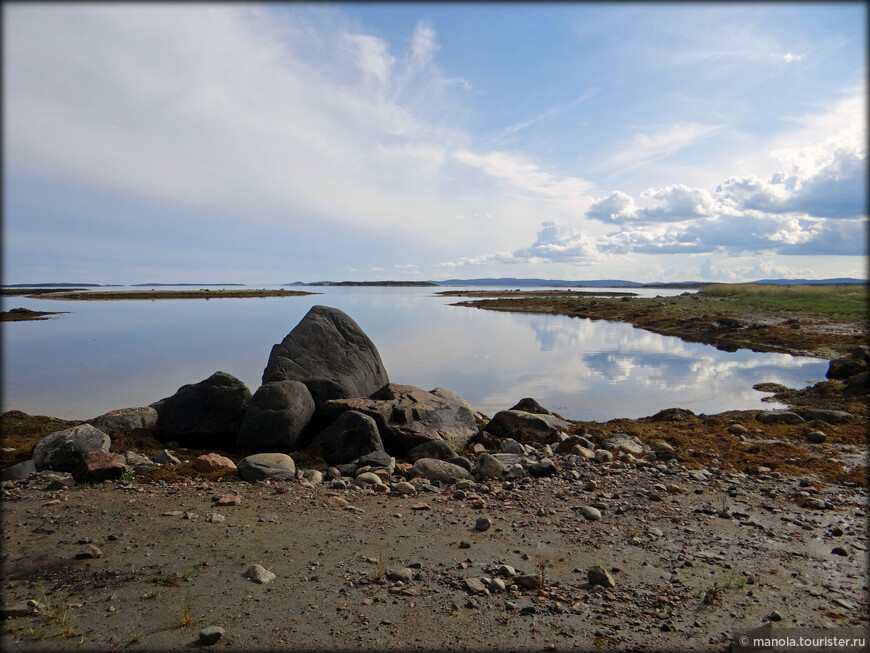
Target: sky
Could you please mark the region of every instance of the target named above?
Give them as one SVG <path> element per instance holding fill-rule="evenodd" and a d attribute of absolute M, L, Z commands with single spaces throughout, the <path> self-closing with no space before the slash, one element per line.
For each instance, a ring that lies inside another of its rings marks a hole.
<path fill-rule="evenodd" d="M 492 277 L 653 281 L 748 281 L 765 278 L 867 277 L 867 4 L 866 3 L 505 3 L 311 4 L 3 3 L 3 283 L 271 283 L 328 280 L 435 280 Z"/>

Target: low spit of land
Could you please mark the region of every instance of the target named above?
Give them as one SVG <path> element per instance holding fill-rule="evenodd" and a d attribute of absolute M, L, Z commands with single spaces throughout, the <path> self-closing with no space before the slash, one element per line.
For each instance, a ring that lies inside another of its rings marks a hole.
<path fill-rule="evenodd" d="M 206 299 L 272 297 L 285 297 L 318 294 L 306 291 L 278 289 L 213 289 L 205 288 L 185 290 L 155 290 L 92 291 L 85 289 L 66 289 L 31 288 L 27 289 L 3 289 L 2 294 L 9 295 L 25 295 L 32 298 L 72 301 L 142 300 L 175 299 Z"/>
<path fill-rule="evenodd" d="M 857 284 L 830 286 L 792 286 L 720 284 L 706 287 L 695 293 L 685 293 L 678 296 L 646 298 L 625 295 L 621 297 L 571 291 L 516 291 L 479 294 L 475 291 L 437 293 L 446 296 L 465 296 L 473 299 L 455 304 L 489 310 L 555 314 L 597 320 L 621 321 L 659 334 L 679 337 L 688 341 L 710 344 L 729 351 L 745 348 L 763 352 L 776 352 L 833 359 L 846 356 L 857 345 L 867 343 L 867 316 L 868 296 L 867 285 Z"/>

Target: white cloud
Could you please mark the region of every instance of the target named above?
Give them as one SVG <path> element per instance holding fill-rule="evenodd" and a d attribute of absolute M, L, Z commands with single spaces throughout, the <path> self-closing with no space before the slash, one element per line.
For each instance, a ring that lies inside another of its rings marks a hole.
<path fill-rule="evenodd" d="M 783 59 L 786 63 L 790 63 L 796 61 L 800 61 L 805 57 L 802 55 L 795 55 L 790 52 L 783 55 Z"/>
<path fill-rule="evenodd" d="M 541 171 L 538 166 L 522 156 L 498 151 L 483 155 L 465 150 L 461 150 L 454 153 L 456 160 L 479 169 L 489 176 L 505 180 L 518 189 L 530 192 L 549 198 L 567 200 L 586 200 L 585 195 L 592 187 L 592 183 L 576 177 L 569 177 L 559 180 L 548 173 Z"/>
<path fill-rule="evenodd" d="M 250 226 L 273 229 L 317 218 L 373 230 L 422 233 L 446 246 L 456 234 L 444 234 L 437 227 L 443 215 L 455 212 L 455 204 L 439 195 L 434 180 L 447 160 L 444 149 L 467 138 L 448 121 L 452 108 L 446 89 L 462 86 L 446 78 L 432 58 L 437 48 L 434 29 L 418 26 L 410 51 L 394 54 L 383 40 L 331 23 L 314 27 L 294 13 L 240 5 L 21 5 L 4 7 L 4 87 L 6 169 L 113 193 L 122 193 L 211 212 L 215 226 L 243 212 Z"/>
<path fill-rule="evenodd" d="M 614 176 L 620 175 L 639 166 L 661 159 L 702 141 L 722 130 L 722 125 L 706 125 L 694 122 L 687 122 L 675 124 L 649 135 L 645 134 L 639 134 L 634 137 L 632 144 L 623 149 L 610 158 L 608 162 L 611 166 L 618 169 Z"/>

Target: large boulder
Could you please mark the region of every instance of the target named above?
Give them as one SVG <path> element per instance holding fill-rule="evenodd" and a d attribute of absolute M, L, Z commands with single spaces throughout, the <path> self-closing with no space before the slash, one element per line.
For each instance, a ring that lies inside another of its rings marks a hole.
<path fill-rule="evenodd" d="M 236 444 L 240 448 L 245 448 L 253 452 L 288 452 L 299 448 L 301 434 L 313 415 L 315 408 L 313 399 L 307 387 L 299 381 L 276 381 L 263 384 L 254 394 L 246 411 L 239 430 Z"/>
<path fill-rule="evenodd" d="M 159 437 L 165 441 L 175 441 L 185 447 L 205 449 L 228 449 L 234 447 L 242 421 L 252 397 L 250 390 L 237 377 L 219 371 L 199 383 L 182 386 L 174 395 L 159 402 L 157 426 Z"/>
<path fill-rule="evenodd" d="M 349 463 L 364 455 L 377 451 L 385 451 L 378 431 L 378 427 L 373 418 L 368 415 L 356 411 L 350 410 L 343 413 L 331 424 L 316 436 L 310 446 L 311 452 L 322 457 L 331 466 Z"/>
<path fill-rule="evenodd" d="M 158 415 L 157 411 L 152 407 L 134 407 L 114 410 L 87 421 L 94 427 L 108 434 L 119 432 L 129 432 L 142 429 L 152 429 L 156 427 Z"/>
<path fill-rule="evenodd" d="M 343 312 L 334 308 L 317 305 L 312 307 L 299 323 L 280 343 L 273 347 L 261 380 L 264 384 L 276 381 L 293 380 L 302 382 L 307 386 L 317 407 L 327 400 L 367 396 L 389 382 L 388 376 L 375 345 L 355 322 Z"/>
<path fill-rule="evenodd" d="M 34 465 L 37 471 L 48 470 L 67 472 L 73 472 L 81 461 L 84 453 L 94 451 L 109 451 L 111 441 L 109 435 L 87 424 L 83 424 L 62 431 L 56 432 L 45 437 L 34 447 L 33 454 Z"/>
<path fill-rule="evenodd" d="M 468 470 L 458 465 L 441 460 L 429 458 L 421 458 L 415 462 L 409 475 L 410 478 L 418 477 L 422 477 L 432 481 L 439 481 L 445 483 L 454 483 L 459 480 L 472 480 L 472 475 Z"/>
<path fill-rule="evenodd" d="M 254 482 L 268 479 L 281 480 L 294 480 L 296 476 L 296 464 L 290 456 L 280 453 L 262 453 L 249 456 L 241 460 L 237 467 L 239 476 L 245 481 Z"/>
<path fill-rule="evenodd" d="M 343 412 L 353 410 L 367 415 L 374 419 L 386 451 L 397 457 L 405 457 L 412 448 L 432 440 L 444 441 L 455 450 L 462 449 L 478 431 L 478 414 L 463 400 L 450 391 L 439 388 L 429 392 L 410 385 L 387 384 L 369 397 L 330 400 L 324 403 L 319 410 L 320 419 L 330 422 Z"/>
<path fill-rule="evenodd" d="M 551 444 L 561 442 L 564 438 L 564 433 L 571 429 L 571 424 L 553 415 L 530 413 L 513 409 L 497 412 L 484 429 L 495 436 L 502 438 L 511 438 L 522 443 L 535 442 L 543 444 Z"/>

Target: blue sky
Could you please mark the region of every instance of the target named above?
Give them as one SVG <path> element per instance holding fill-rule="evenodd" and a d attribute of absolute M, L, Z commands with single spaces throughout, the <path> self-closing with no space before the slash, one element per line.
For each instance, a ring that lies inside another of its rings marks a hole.
<path fill-rule="evenodd" d="M 743 281 L 768 277 L 866 277 L 867 44 L 865 3 L 347 4 L 5 4 L 3 8 L 3 283 L 94 282 L 280 283 L 326 279 L 438 279 L 495 276 L 591 279 Z"/>

